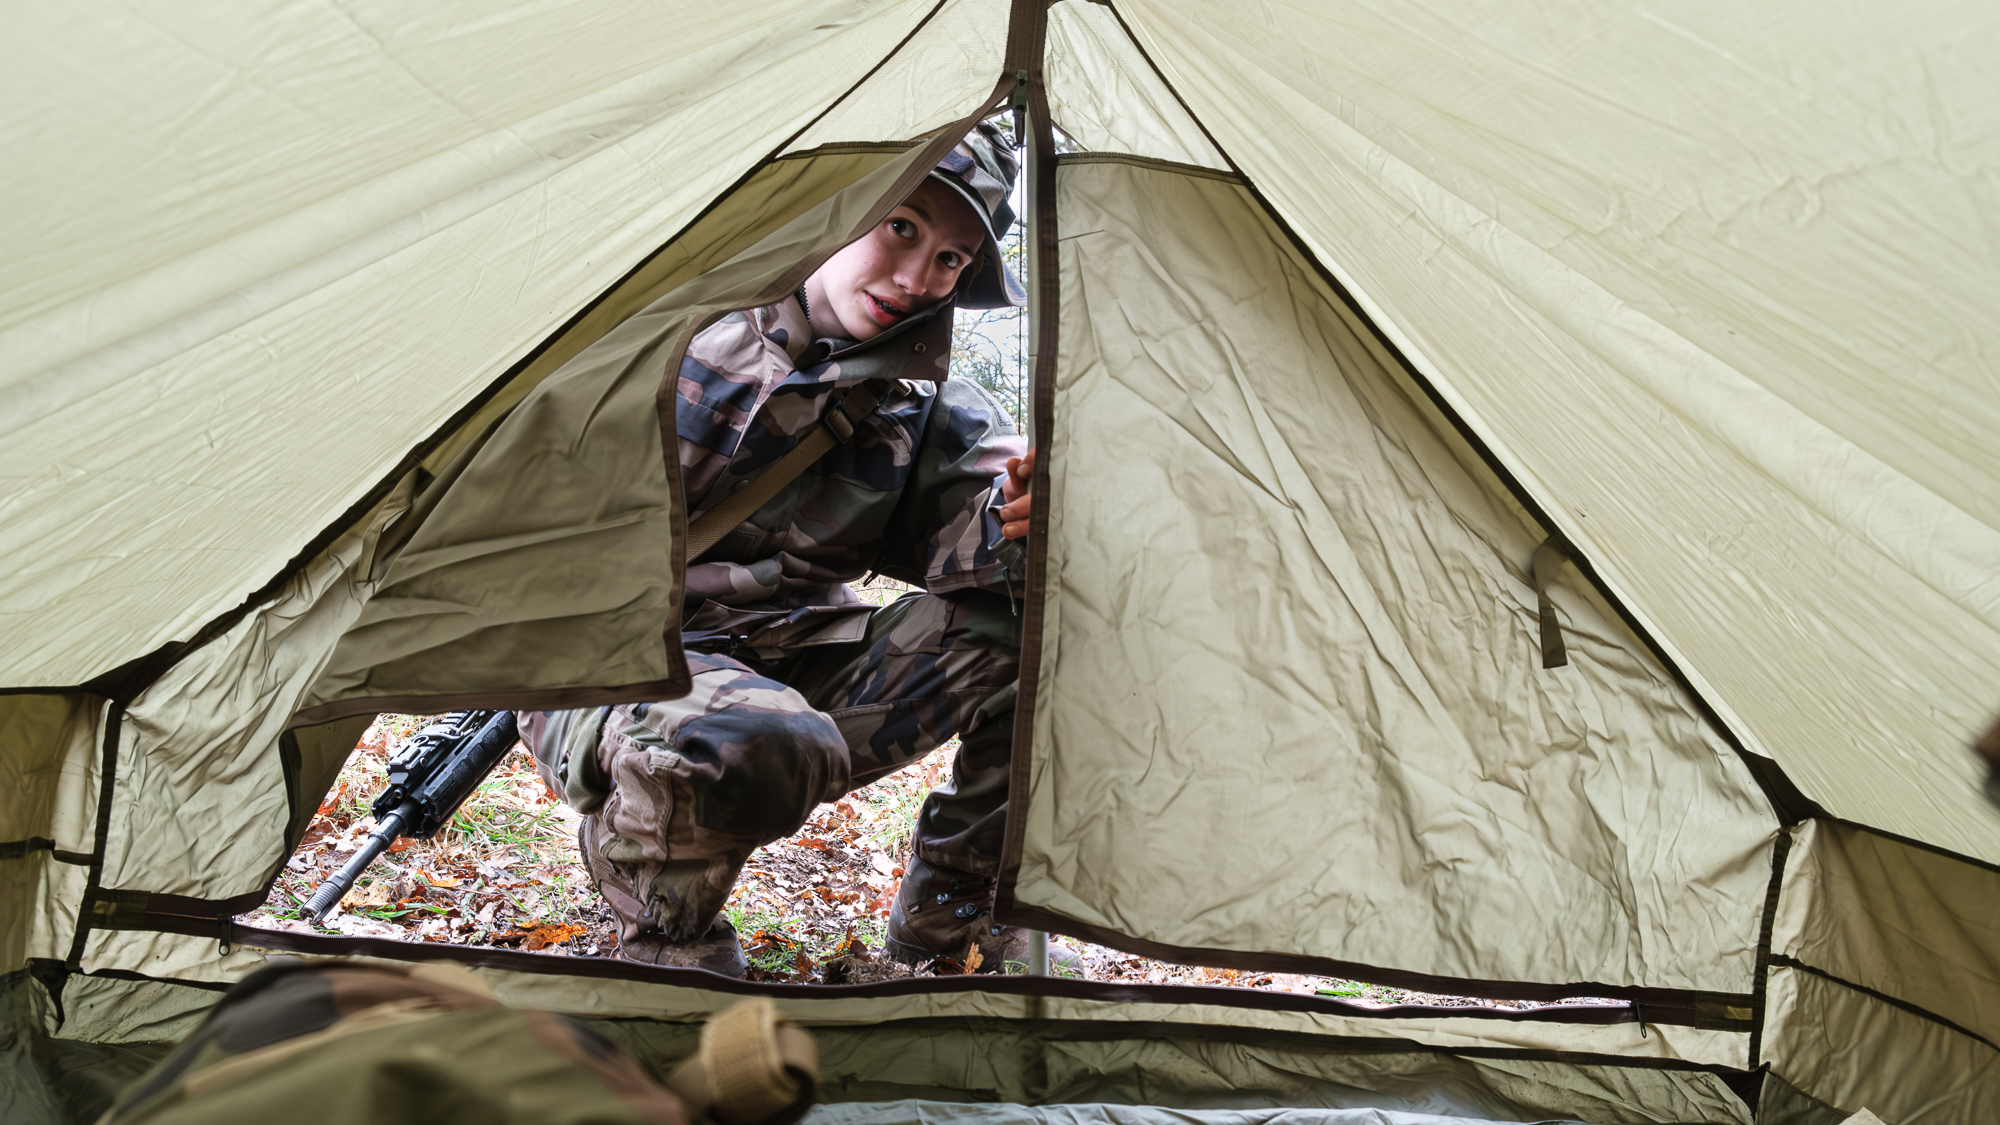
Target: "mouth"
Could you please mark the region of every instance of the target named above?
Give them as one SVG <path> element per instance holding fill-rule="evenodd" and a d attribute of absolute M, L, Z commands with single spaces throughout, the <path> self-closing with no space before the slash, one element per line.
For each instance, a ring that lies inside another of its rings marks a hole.
<path fill-rule="evenodd" d="M 868 315 L 879 324 L 886 327 L 902 319 L 909 312 L 906 308 L 864 291 L 864 308 Z"/>

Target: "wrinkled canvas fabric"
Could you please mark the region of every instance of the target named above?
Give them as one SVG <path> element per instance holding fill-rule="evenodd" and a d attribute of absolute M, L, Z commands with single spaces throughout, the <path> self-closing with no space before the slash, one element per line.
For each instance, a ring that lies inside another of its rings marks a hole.
<path fill-rule="evenodd" d="M 1266 218 L 1250 193 L 1226 176 L 1087 155 L 1058 166 L 1064 321 L 1049 454 L 1048 590 L 1017 900 L 1107 930 L 1186 949 L 1299 950 L 1367 965 L 1454 977 L 1751 992 L 1777 820 L 1749 772 L 1670 674 L 1569 569 L 1551 588 L 1570 663 L 1544 669 L 1530 559 L 1546 536 Z"/>

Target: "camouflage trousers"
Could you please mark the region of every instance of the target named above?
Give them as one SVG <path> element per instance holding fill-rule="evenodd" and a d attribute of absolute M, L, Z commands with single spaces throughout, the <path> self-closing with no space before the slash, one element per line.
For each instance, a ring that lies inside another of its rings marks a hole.
<path fill-rule="evenodd" d="M 673 942 L 694 941 L 708 931 L 752 850 L 795 833 L 817 805 L 875 781 L 959 736 L 960 744 L 949 780 L 929 793 L 916 820 L 913 849 L 931 865 L 996 875 L 1004 828 L 1019 652 L 1019 624 L 1006 600 L 979 592 L 945 597 L 915 592 L 871 613 L 861 640 L 804 647 L 769 660 L 747 650 L 687 653 L 694 687 L 680 700 L 568 711 L 519 713 L 520 727 L 544 777 L 586 818 L 585 845 L 601 890 L 620 918 L 622 941 L 653 933 Z"/>

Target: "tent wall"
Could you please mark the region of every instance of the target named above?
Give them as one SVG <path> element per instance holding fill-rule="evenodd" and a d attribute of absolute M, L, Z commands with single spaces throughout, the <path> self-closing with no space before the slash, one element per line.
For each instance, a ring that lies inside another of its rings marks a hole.
<path fill-rule="evenodd" d="M 1865 1107 L 1894 1125 L 1969 1125 L 2000 1120 L 2000 1050 L 1881 999 L 1804 971 L 1777 967 L 1768 986 L 1772 1026 L 1767 1053 L 1772 1071 L 1789 1089 L 1836 1111 L 1821 1121 L 1837 1122 Z M 1819 1125 L 1809 1114 L 1801 1122 L 1778 1118 L 1771 1125 Z"/>
<path fill-rule="evenodd" d="M 0 696 L 0 973 L 24 968 L 30 959 L 61 958 L 67 954 L 94 844 L 100 783 L 99 763 L 105 700 L 89 695 L 24 695 Z"/>
<path fill-rule="evenodd" d="M 297 574 L 273 600 L 171 668 L 123 709 L 114 748 L 115 773 L 99 883 L 105 890 L 258 901 L 286 854 L 286 829 L 294 817 L 278 740 L 297 704 L 323 672 L 337 639 L 350 627 L 375 591 L 376 549 L 383 530 L 409 508 L 408 484 L 391 493 L 365 521 Z"/>
<path fill-rule="evenodd" d="M 1003 74 L 1003 54 L 1008 38 L 1010 4 L 985 0 L 940 0 L 914 33 L 848 94 L 800 132 L 788 148 L 789 152 L 809 151 L 822 146 L 861 142 L 904 141 L 931 133 L 964 116 L 993 90 L 995 81 Z"/>
<path fill-rule="evenodd" d="M 0 532 L 0 686 L 76 685 L 198 630 L 261 588 L 382 480 L 410 449 L 837 98 L 911 31 L 933 0 L 784 0 L 756 10 L 611 0 L 584 10 L 527 3 L 333 4 L 312 0 L 160 14 L 103 2 L 23 14 L 9 28 L 23 48 L 0 71 L 1 131 L 18 174 L 0 189 L 0 482 L 10 505 Z"/>
<path fill-rule="evenodd" d="M 1174 98 L 1106 5 L 1077 0 L 1065 0 L 1050 7 L 1045 76 L 1046 92 L 1053 121 L 1084 150 L 1131 155 L 1222 170 L 1229 166 L 1198 125 Z"/>
<path fill-rule="evenodd" d="M 1865 1107 L 1896 1123 L 2000 1120 L 2000 872 L 1838 822 L 1812 821 L 1796 829 L 1773 935 L 1774 961 L 1764 1052 L 1774 1072 L 1800 1092 L 1847 1113 Z"/>
<path fill-rule="evenodd" d="M 1748 1020 L 1777 823 L 1747 769 L 1668 674 L 1571 572 L 1550 590 L 1561 619 L 1568 664 L 1545 669 L 1529 562 L 1543 536 L 1481 462 L 1461 457 L 1408 380 L 1230 176 L 1113 157 L 1064 157 L 1058 173 L 1063 315 L 1049 448 L 1052 473 L 1040 674 L 1014 903 L 1112 943 L 1212 962 L 1217 953 L 1284 954 L 1464 981 L 1530 982 L 1593 996 L 1592 988 L 1661 988 L 1711 994 Z"/>
<path fill-rule="evenodd" d="M 1997 323 L 1982 302 L 2000 286 L 2000 262 L 1982 236 L 2000 141 L 2000 108 L 1978 63 L 2000 48 L 2000 8 L 1942 4 L 1909 14 L 1871 7 L 1484 3 L 1433 10 L 1371 0 L 1340 3 L 1120 0 L 1116 9 L 1222 149 L 1559 523 L 1738 736 L 1834 814 L 1988 861 L 2000 861 L 2000 822 L 1979 798 L 1968 738 L 1990 720 L 2000 668 L 2000 395 L 1993 394 Z"/>
<path fill-rule="evenodd" d="M 676 462 L 663 445 L 660 403 L 674 401 L 680 351 L 695 330 L 727 310 L 752 307 L 791 291 L 819 260 L 867 228 L 908 190 L 943 141 L 886 159 L 876 151 L 830 155 L 830 175 L 792 177 L 793 201 L 856 176 L 839 191 L 780 226 L 780 214 L 749 210 L 769 200 L 768 187 L 750 193 L 742 208 L 725 203 L 704 220 L 703 229 L 762 228 L 770 233 L 723 264 L 688 277 L 702 259 L 671 255 L 683 272 L 634 274 L 629 287 L 641 293 L 683 281 L 586 347 L 544 380 L 432 487 L 438 495 L 387 568 L 380 588 L 345 635 L 299 721 L 384 709 L 442 710 L 486 699 L 510 706 L 564 707 L 642 698 L 672 698 L 686 691 L 686 668 L 679 650 L 680 576 L 675 534 L 685 521 Z"/>

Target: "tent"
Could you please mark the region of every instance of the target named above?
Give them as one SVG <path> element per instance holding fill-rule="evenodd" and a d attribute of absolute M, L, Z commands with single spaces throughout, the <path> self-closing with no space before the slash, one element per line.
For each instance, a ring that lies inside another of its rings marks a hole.
<path fill-rule="evenodd" d="M 654 412 L 676 349 L 707 317 L 772 300 L 900 196 L 968 121 L 1019 104 L 1030 130 L 1033 433 L 1041 458 L 1003 916 L 1135 951 L 1218 966 L 1323 972 L 1482 997 L 1605 1001 L 1522 1010 L 1371 1009 L 1334 999 L 1012 977 L 767 990 L 821 1038 L 829 1097 L 1185 1106 L 1376 1106 L 1506 1120 L 1834 1123 L 1865 1107 L 1893 1125 L 2000 1120 L 2000 825 L 1966 744 L 2000 704 L 2000 254 L 1994 244 L 2000 15 L 1988 5 L 1517 3 L 769 0 L 741 4 L 258 2 L 205 9 L 87 2 L 16 13 L 5 90 L 0 279 L 0 908 L 7 1119 L 83 1116 L 272 952 L 464 959 L 510 999 L 595 1018 L 650 1060 L 687 1052 L 696 1021 L 754 986 L 616 963 L 252 931 L 229 920 L 263 894 L 369 715 L 470 705 L 579 706 L 677 691 L 681 503 Z"/>

